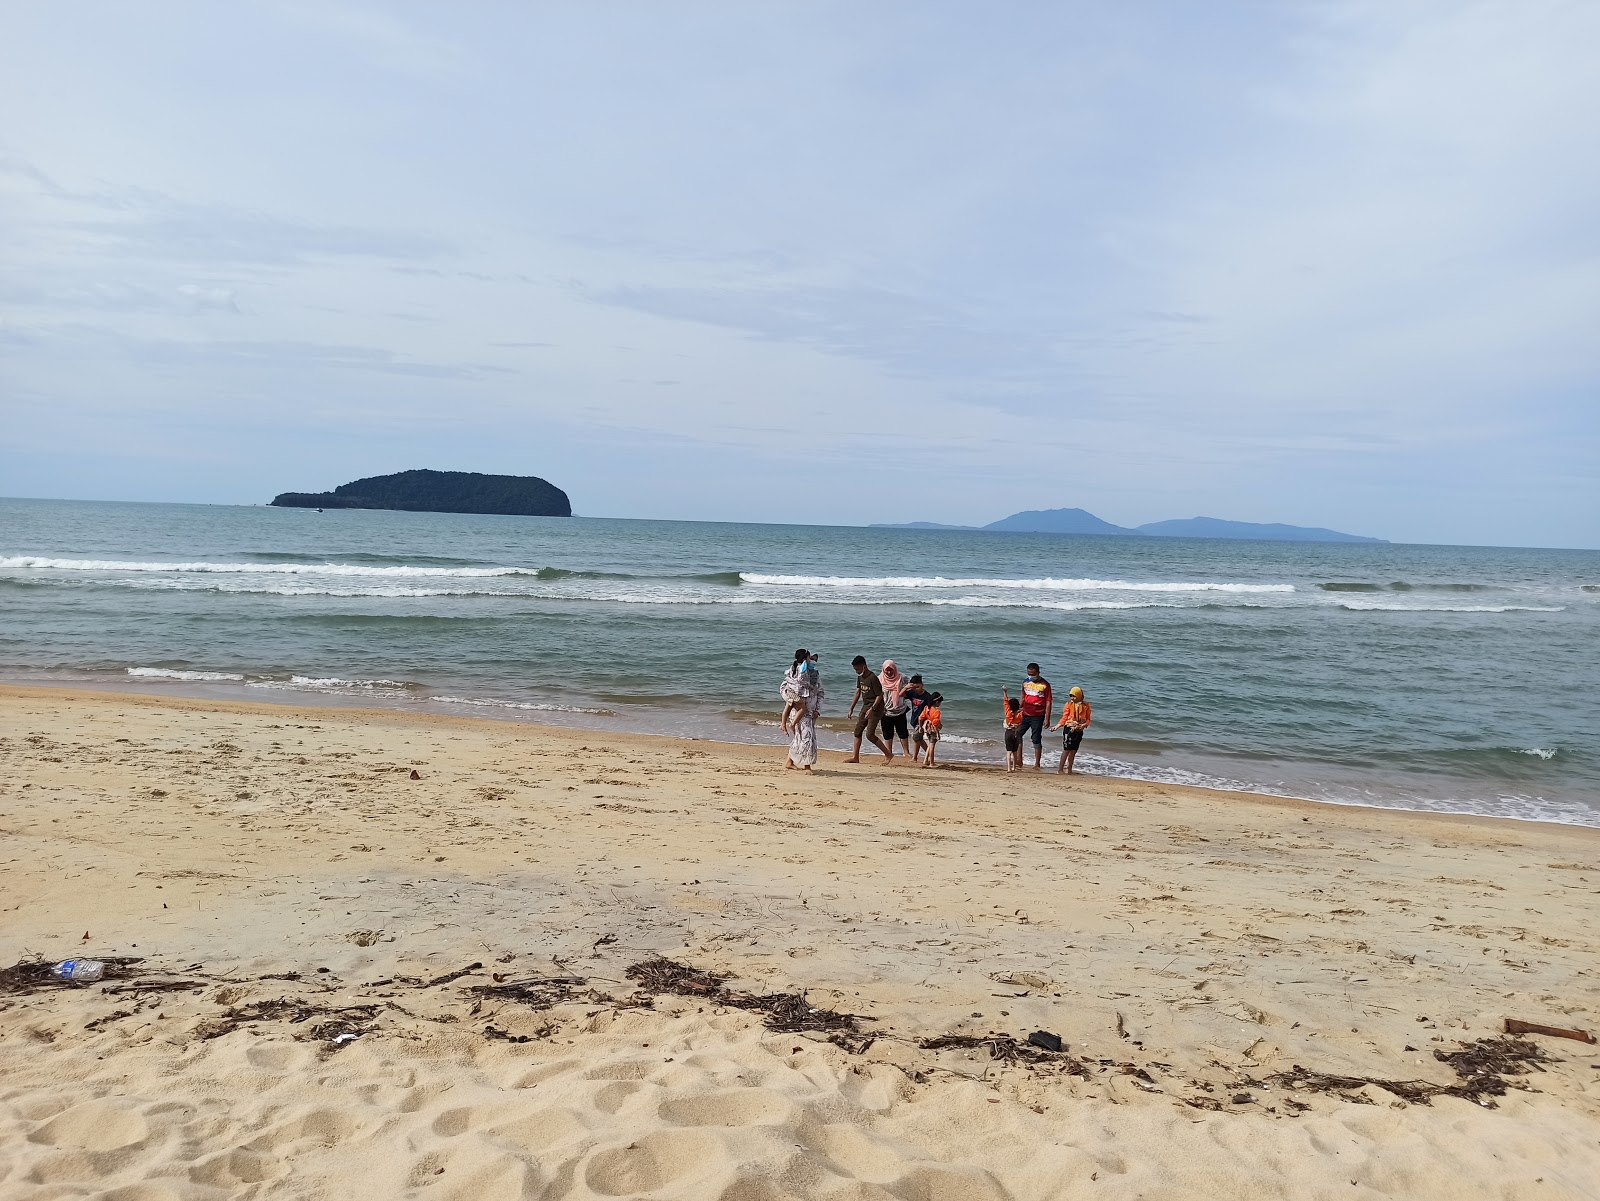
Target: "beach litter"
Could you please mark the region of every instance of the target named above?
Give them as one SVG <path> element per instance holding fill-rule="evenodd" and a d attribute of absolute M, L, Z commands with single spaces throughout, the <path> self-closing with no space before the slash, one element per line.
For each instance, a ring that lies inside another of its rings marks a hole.
<path fill-rule="evenodd" d="M 25 959 L 7 968 L 0 968 L 0 995 L 25 994 L 57 988 L 81 987 L 104 980 L 127 978 L 136 975 L 135 966 L 143 962 L 143 957 L 99 957 L 94 959 L 78 959 L 55 962 L 37 958 Z M 90 964 L 95 965 L 99 970 L 83 970 Z"/>
<path fill-rule="evenodd" d="M 1523 1021 L 1507 1017 L 1504 1021 L 1504 1032 L 1509 1035 L 1524 1034 L 1537 1034 L 1546 1036 L 1563 1038 L 1593 1044 L 1597 1041 L 1596 1036 L 1587 1031 L 1577 1029 L 1556 1027 Z"/>

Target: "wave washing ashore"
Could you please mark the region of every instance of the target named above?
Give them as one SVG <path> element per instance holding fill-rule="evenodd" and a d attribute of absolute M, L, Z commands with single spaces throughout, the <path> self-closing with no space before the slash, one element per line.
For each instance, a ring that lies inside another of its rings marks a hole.
<path fill-rule="evenodd" d="M 1095 702 L 1095 725 L 1077 770 L 1382 806 L 1439 809 L 1600 825 L 1600 768 L 1586 691 L 1600 675 L 1600 553 L 1572 551 L 1236 542 L 538 518 L 6 500 L 0 503 L 0 674 L 17 681 L 84 683 L 223 696 L 379 704 L 771 744 L 782 755 L 774 683 L 796 645 L 818 651 L 838 700 L 819 714 L 822 747 L 850 746 L 848 661 L 855 652 L 895 660 L 945 696 L 940 757 L 1003 761 L 995 690 L 1031 659 L 1059 686 L 1082 684 Z"/>

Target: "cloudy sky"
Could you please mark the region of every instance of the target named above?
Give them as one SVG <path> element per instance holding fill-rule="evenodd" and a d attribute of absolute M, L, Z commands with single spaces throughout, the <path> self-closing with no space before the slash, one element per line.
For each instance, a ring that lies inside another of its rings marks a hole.
<path fill-rule="evenodd" d="M 1123 525 L 1192 514 L 1324 525 L 1401 540 L 1600 547 L 1600 70 L 1600 6 L 1587 0 L 1162 3 L 431 4 L 255 3 L 36 4 L 5 0 L 0 41 L 0 494 L 247 503 L 411 466 L 547 475 L 588 515 L 811 522 L 986 521 L 1018 509 L 1080 505 Z"/>

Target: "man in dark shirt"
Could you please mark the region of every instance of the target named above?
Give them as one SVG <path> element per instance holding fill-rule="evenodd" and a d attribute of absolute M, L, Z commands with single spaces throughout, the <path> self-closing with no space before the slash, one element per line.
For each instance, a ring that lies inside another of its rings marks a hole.
<path fill-rule="evenodd" d="M 919 760 L 927 745 L 922 733 L 920 723 L 921 711 L 928 703 L 930 694 L 926 692 L 921 674 L 912 675 L 903 696 L 908 706 L 908 719 L 910 726 L 914 760 Z"/>
<path fill-rule="evenodd" d="M 878 729 L 884 708 L 884 690 L 878 676 L 870 670 L 864 657 L 858 654 L 851 662 L 857 674 L 857 686 L 847 716 L 854 714 L 857 704 L 861 703 L 862 711 L 855 726 L 853 755 L 844 762 L 859 763 L 863 734 L 891 761 L 894 757 L 892 749 L 881 740 Z"/>

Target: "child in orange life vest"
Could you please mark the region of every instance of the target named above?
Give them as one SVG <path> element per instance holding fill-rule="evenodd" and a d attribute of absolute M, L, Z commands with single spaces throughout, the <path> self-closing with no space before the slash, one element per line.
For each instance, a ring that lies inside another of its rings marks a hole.
<path fill-rule="evenodd" d="M 1082 741 L 1084 731 L 1092 721 L 1091 707 L 1085 699 L 1082 687 L 1073 687 L 1069 693 L 1069 701 L 1065 704 L 1060 720 L 1055 728 L 1063 730 L 1063 754 L 1058 769 L 1058 774 L 1065 772 L 1071 775 L 1076 755 Z"/>
<path fill-rule="evenodd" d="M 1004 743 L 1008 773 L 1022 770 L 1021 739 L 1022 712 L 1020 699 L 1009 697 L 1008 689 L 1002 688 Z"/>
<path fill-rule="evenodd" d="M 919 728 L 927 748 L 926 758 L 922 767 L 934 767 L 936 748 L 942 728 L 942 716 L 940 707 L 943 701 L 942 693 L 935 692 L 931 694 L 926 705 L 920 711 Z"/>

